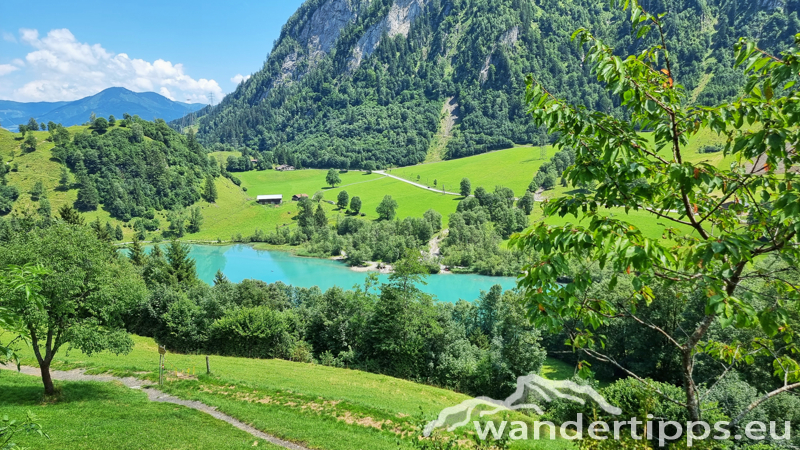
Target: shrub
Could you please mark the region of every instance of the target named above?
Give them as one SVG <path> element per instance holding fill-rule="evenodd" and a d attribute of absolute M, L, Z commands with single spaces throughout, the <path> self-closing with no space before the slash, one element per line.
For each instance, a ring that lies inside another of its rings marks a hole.
<path fill-rule="evenodd" d="M 209 349 L 222 355 L 239 356 L 254 358 L 272 358 L 291 354 L 289 346 L 289 337 L 285 321 L 281 313 L 266 307 L 259 306 L 231 311 L 221 318 L 213 323 L 209 331 Z"/>

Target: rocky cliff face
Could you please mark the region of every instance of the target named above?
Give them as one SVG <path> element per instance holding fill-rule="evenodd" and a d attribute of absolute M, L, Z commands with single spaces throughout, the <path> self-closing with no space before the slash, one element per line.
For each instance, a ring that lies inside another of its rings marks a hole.
<path fill-rule="evenodd" d="M 422 12 L 426 2 L 425 0 L 395 0 L 387 16 L 377 24 L 372 26 L 359 40 L 353 51 L 349 66 L 351 70 L 359 66 L 364 58 L 370 56 L 379 45 L 381 37 L 385 35 L 392 38 L 398 35 L 408 36 L 412 23 Z"/>
<path fill-rule="evenodd" d="M 353 0 L 327 0 L 315 11 L 310 21 L 306 23 L 298 37 L 298 41 L 305 44 L 312 59 L 317 59 L 331 50 L 339 37 L 344 27 L 354 22 L 360 9 L 363 5 Z"/>
<path fill-rule="evenodd" d="M 300 29 L 299 33 L 290 37 L 296 41 L 296 47 L 282 58 L 280 69 L 259 99 L 264 100 L 274 88 L 288 85 L 295 81 L 299 81 L 334 49 L 343 31 L 349 26 L 353 25 L 363 14 L 367 13 L 374 0 L 324 0 Z M 352 54 L 349 59 L 348 66 L 351 71 L 359 67 L 364 58 L 369 57 L 377 48 L 384 36 L 392 38 L 398 35 L 408 36 L 413 22 L 422 12 L 428 0 L 394 0 L 387 14 L 363 33 L 352 50 Z"/>

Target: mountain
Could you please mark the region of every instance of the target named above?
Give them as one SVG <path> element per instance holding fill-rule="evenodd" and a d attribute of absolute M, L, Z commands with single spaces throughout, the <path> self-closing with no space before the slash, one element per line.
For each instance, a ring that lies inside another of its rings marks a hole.
<path fill-rule="evenodd" d="M 16 130 L 18 124 L 27 123 L 30 117 L 38 118 L 55 109 L 59 108 L 68 104 L 70 102 L 44 102 L 24 103 L 2 100 L 0 100 L 0 125 L 9 129 Z"/>
<path fill-rule="evenodd" d="M 104 90 L 95 95 L 71 102 L 39 103 L 23 103 L 7 101 L 0 101 L 0 123 L 7 128 L 16 128 L 17 125 L 26 123 L 33 116 L 37 121 L 46 123 L 51 121 L 66 126 L 78 125 L 87 122 L 93 111 L 98 117 L 106 117 L 113 115 L 121 118 L 124 112 L 133 115 L 137 115 L 146 120 L 160 118 L 169 121 L 199 110 L 207 105 L 181 103 L 170 100 L 163 96 L 152 92 L 136 93 L 124 88 L 115 87 Z"/>
<path fill-rule="evenodd" d="M 602 0 L 307 0 L 286 24 L 264 66 L 200 120 L 199 137 L 206 144 L 222 143 L 273 152 L 278 162 L 309 167 L 354 167 L 417 164 L 431 152 L 442 152 L 445 158 L 455 158 L 546 138 L 530 125 L 523 100 L 526 74 L 531 74 L 562 98 L 591 108 L 624 113 L 582 64 L 583 50 L 569 38 L 576 29 L 585 26 L 624 56 L 641 50 L 644 44 L 631 35 L 628 14 Z M 664 24 L 675 61 L 674 74 L 692 100 L 703 105 L 735 96 L 743 82 L 740 72 L 732 69 L 733 46 L 739 36 L 758 37 L 762 46 L 775 52 L 792 44 L 794 33 L 800 32 L 800 0 L 640 0 L 649 12 L 667 12 Z"/>

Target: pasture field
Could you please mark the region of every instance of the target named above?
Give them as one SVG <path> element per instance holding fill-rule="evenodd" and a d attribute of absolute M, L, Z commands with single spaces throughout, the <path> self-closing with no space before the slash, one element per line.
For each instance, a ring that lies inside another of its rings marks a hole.
<path fill-rule="evenodd" d="M 89 382 L 59 382 L 60 394 L 55 398 L 43 399 L 41 381 L 35 377 L 4 370 L 0 372 L 0 415 L 8 415 L 10 419 L 22 421 L 29 411 L 35 414 L 49 438 L 20 433 L 12 440 L 22 447 L 47 450 L 108 449 L 131 450 L 146 448 L 181 450 L 200 449 L 215 450 L 219 449 L 280 448 L 205 414 L 188 408 L 162 403 L 151 403 L 144 392 L 131 389 L 115 383 Z"/>
<path fill-rule="evenodd" d="M 449 214 L 455 211 L 460 198 L 427 191 L 382 175 L 352 171 L 340 174 L 342 184 L 333 189 L 325 183 L 326 170 L 312 170 L 287 172 L 259 171 L 236 173 L 246 191 L 221 176 L 216 180 L 219 197 L 216 203 L 199 202 L 205 220 L 200 232 L 186 235 L 184 239 L 203 241 L 229 241 L 238 235 L 249 236 L 259 229 L 269 233 L 280 227 L 295 227 L 296 203 L 291 202 L 292 195 L 303 193 L 311 196 L 318 191 L 324 191 L 325 200 L 335 201 L 341 189 L 347 191 L 350 197 L 360 196 L 363 204 L 361 211 L 367 220 L 377 220 L 376 208 L 385 195 L 391 195 L 398 203 L 397 218 L 419 217 L 430 208 L 441 213 L 446 227 Z M 520 146 L 510 149 L 492 152 L 461 159 L 390 169 L 388 173 L 413 181 L 432 186 L 435 179 L 437 188 L 458 191 L 461 178 L 470 178 L 473 190 L 481 185 L 491 191 L 497 184 L 509 187 L 518 195 L 522 195 L 540 166 L 551 159 L 557 149 L 545 147 L 547 156 L 543 159 L 539 147 Z M 49 134 L 41 131 L 33 132 L 40 142 L 36 151 L 23 154 L 20 150 L 21 136 L 0 129 L 0 155 L 5 163 L 18 165 L 18 171 L 8 173 L 9 183 L 18 187 L 21 193 L 13 212 L 35 211 L 37 206 L 28 193 L 35 182 L 42 180 L 54 214 L 63 204 L 73 204 L 77 197 L 76 185 L 67 191 L 56 191 L 61 164 L 52 158 L 53 144 L 45 141 Z M 729 166 L 733 159 L 720 153 L 704 154 L 697 151 L 704 146 L 721 142 L 719 137 L 705 130 L 691 141 L 686 159 L 693 162 L 707 162 L 719 167 Z M 96 220 L 122 226 L 124 239 L 129 241 L 134 233 L 130 224 L 114 219 L 101 207 L 96 211 L 84 213 L 87 223 Z M 654 224 L 646 214 L 633 212 L 629 216 L 649 237 L 657 237 Z M 255 200 L 256 195 L 283 194 L 285 202 L 279 207 L 259 205 Z M 331 204 L 322 202 L 332 224 L 345 214 Z M 553 198 L 567 193 L 570 189 L 559 186 L 544 193 L 545 197 Z M 238 156 L 238 152 L 218 152 L 209 154 L 224 165 L 228 156 Z M 164 228 L 168 225 L 165 212 L 158 212 L 157 217 Z M 549 223 L 564 223 L 574 219 L 550 218 Z M 81 126 L 68 128 L 74 134 L 88 129 Z M 541 211 L 536 207 L 531 220 L 541 219 Z"/>
<path fill-rule="evenodd" d="M 486 153 L 465 158 L 391 169 L 390 174 L 397 176 L 432 187 L 435 179 L 440 190 L 444 184 L 446 190 L 453 192 L 459 192 L 460 183 L 463 178 L 469 178 L 473 189 L 482 186 L 489 191 L 493 191 L 496 186 L 501 185 L 511 188 L 517 196 L 522 196 L 541 165 L 549 161 L 555 155 L 556 149 L 551 146 L 545 148 L 547 156 L 543 160 L 539 147 L 520 146 L 514 148 Z"/>
<path fill-rule="evenodd" d="M 522 196 L 541 165 L 551 160 L 558 150 L 551 146 L 545 147 L 547 157 L 542 159 L 540 147 L 520 146 L 509 149 L 496 151 L 465 158 L 430 163 L 392 169 L 389 173 L 416 182 L 419 175 L 419 183 L 432 187 L 435 179 L 439 189 L 444 184 L 448 191 L 458 192 L 461 180 L 466 177 L 470 179 L 473 190 L 481 186 L 492 192 L 495 186 L 500 185 L 511 188 L 517 196 Z M 698 152 L 705 146 L 715 144 L 724 144 L 725 140 L 708 130 L 704 130 L 692 138 L 686 150 L 685 160 L 696 163 L 705 162 L 720 168 L 727 168 L 735 160 L 731 157 L 726 157 L 722 152 L 707 154 Z M 669 148 L 660 152 L 669 156 Z M 652 133 L 644 134 L 652 140 Z"/>
<path fill-rule="evenodd" d="M 448 215 L 456 210 L 459 197 L 439 194 L 423 190 L 385 176 L 354 171 L 339 174 L 343 183 L 334 188 L 325 185 L 326 170 L 303 170 L 288 172 L 268 170 L 236 173 L 246 191 L 234 185 L 230 180 L 220 177 L 216 181 L 219 197 L 213 205 L 201 200 L 197 205 L 202 209 L 204 222 L 200 232 L 185 236 L 189 240 L 230 240 L 234 235 L 250 236 L 258 229 L 268 232 L 274 231 L 277 227 L 296 227 L 297 203 L 290 200 L 294 194 L 305 194 L 312 196 L 318 191 L 323 191 L 325 200 L 335 202 L 340 191 L 347 191 L 350 197 L 359 196 L 362 201 L 362 212 L 367 220 L 377 220 L 378 216 L 375 210 L 386 194 L 398 202 L 397 218 L 420 217 L 430 208 L 441 212 L 445 226 Z M 284 202 L 281 206 L 259 205 L 256 201 L 257 195 L 283 194 Z M 321 202 L 332 224 L 345 216 L 345 212 L 326 202 Z"/>
<path fill-rule="evenodd" d="M 278 360 L 264 360 L 210 356 L 211 376 L 205 375 L 205 356 L 167 353 L 165 366 L 169 374 L 163 390 L 184 399 L 199 400 L 259 429 L 284 439 L 307 443 L 310 447 L 330 450 L 411 448 L 410 444 L 397 438 L 413 431 L 418 419 L 431 420 L 445 407 L 456 405 L 470 397 L 455 392 L 386 376 L 353 370 Z M 103 353 L 87 356 L 76 350 L 56 355 L 53 365 L 55 371 L 86 367 L 88 373 L 110 373 L 120 376 L 136 376 L 153 382 L 157 381 L 158 359 L 157 345 L 152 339 L 134 336 L 135 345 L 131 354 L 118 356 Z M 518 443 L 511 448 L 562 449 L 573 448 L 565 440 Z M 542 373 L 553 376 L 572 373 L 566 364 L 551 359 Z M 23 364 L 37 366 L 30 350 L 23 350 Z M 42 387 L 36 383 L 29 391 L 39 393 Z M 69 384 L 57 382 L 66 391 Z"/>

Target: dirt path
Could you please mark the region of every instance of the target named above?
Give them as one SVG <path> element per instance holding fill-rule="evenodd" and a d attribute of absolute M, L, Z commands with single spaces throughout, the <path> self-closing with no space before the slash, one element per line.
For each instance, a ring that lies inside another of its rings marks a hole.
<path fill-rule="evenodd" d="M 456 196 L 461 196 L 461 194 L 459 193 L 444 191 L 435 188 L 431 188 L 422 184 L 416 183 L 406 179 L 396 176 L 387 173 L 382 171 L 374 171 L 380 174 L 414 186 L 423 189 L 440 194 Z"/>
<path fill-rule="evenodd" d="M 311 450 L 305 447 L 286 441 L 265 433 L 230 416 L 220 412 L 214 408 L 200 402 L 184 400 L 164 393 L 149 386 L 143 385 L 143 381 L 132 377 L 121 378 L 108 375 L 87 375 L 81 368 L 69 371 L 51 371 L 51 375 L 54 380 L 65 381 L 119 382 L 129 388 L 142 390 L 147 394 L 149 401 L 175 404 L 206 413 L 217 419 L 225 422 L 260 439 L 264 440 L 281 447 L 292 450 Z M 26 375 L 41 377 L 40 369 L 35 367 L 22 366 L 20 372 Z M 15 367 L 0 365 L 0 370 L 16 370 Z"/>

